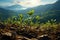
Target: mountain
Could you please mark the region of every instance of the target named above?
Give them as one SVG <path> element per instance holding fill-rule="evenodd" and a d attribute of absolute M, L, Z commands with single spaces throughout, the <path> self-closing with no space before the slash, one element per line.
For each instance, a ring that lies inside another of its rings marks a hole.
<path fill-rule="evenodd" d="M 57 22 L 60 22 L 60 0 L 57 1 L 56 3 L 52 4 L 50 6 L 52 6 L 50 7 L 51 9 L 47 10 L 47 11 L 45 11 L 45 14 L 41 15 L 45 17 L 43 19 L 45 22 L 46 20 L 48 21 L 48 20 L 50 20 L 50 19 L 56 19 L 57 20 Z M 52 7 L 52 8 L 51 7 Z M 48 20 L 47 19 L 48 19 Z"/>
<path fill-rule="evenodd" d="M 6 7 L 4 8 L 10 10 L 15 10 L 13 11 L 17 10 L 21 10 L 19 9 L 23 7 L 22 6 L 17 4 L 15 5 L 14 5 Z"/>
<path fill-rule="evenodd" d="M 4 20 L 8 18 L 13 16 L 14 15 L 18 15 L 14 13 L 16 12 L 9 10 L 7 10 L 3 8 L 0 8 L 0 20 Z"/>
<path fill-rule="evenodd" d="M 57 2 L 53 4 L 43 5 L 33 8 L 31 8 L 35 10 L 35 15 L 38 15 L 42 17 L 43 18 L 39 21 L 44 22 L 52 19 L 56 19 L 58 23 L 59 21 L 60 23 L 60 0 L 57 1 Z"/>
<path fill-rule="evenodd" d="M 20 5 L 17 4 L 16 5 L 8 6 L 8 7 L 6 7 L 5 9 L 11 10 L 16 12 L 17 11 L 18 13 L 25 13 L 28 12 L 29 10 L 34 9 L 35 10 L 35 13 L 38 13 L 39 14 L 39 13 L 45 12 L 53 9 L 54 10 L 58 8 L 59 9 L 60 6 L 59 5 L 60 4 L 59 0 L 55 3 L 54 4 L 42 5 L 36 7 L 33 7 L 33 8 L 29 8 L 25 10 L 20 10 L 21 8 L 24 8 Z M 25 11 L 23 12 L 23 11 Z M 59 7 L 58 6 L 59 6 Z"/>
<path fill-rule="evenodd" d="M 53 4 L 43 5 L 33 8 L 31 8 L 35 10 L 35 13 L 41 13 L 49 11 L 60 10 L 60 0 L 57 1 L 57 2 Z"/>
<path fill-rule="evenodd" d="M 25 16 L 28 15 L 26 14 L 29 10 L 34 9 L 35 10 L 35 14 L 34 15 L 39 15 L 40 16 L 43 18 L 41 19 L 42 21 L 47 21 L 51 19 L 57 19 L 58 23 L 60 21 L 60 0 L 58 0 L 56 3 L 53 4 L 41 5 L 33 8 L 29 8 L 25 10 L 19 10 L 21 8 L 23 7 L 19 5 L 13 5 L 13 6 L 9 6 L 3 9 L 3 8 L 2 9 L 0 8 L 0 14 L 2 12 L 2 15 L 6 14 L 5 15 L 7 17 L 7 16 L 16 15 L 20 13 L 24 14 Z M 18 9 L 18 10 L 17 10 Z M 43 19 L 43 20 L 42 20 Z"/>
<path fill-rule="evenodd" d="M 60 10 L 59 6 L 60 8 L 60 0 L 58 0 L 54 5 L 53 3 L 54 8 L 53 6 L 53 10 Z"/>

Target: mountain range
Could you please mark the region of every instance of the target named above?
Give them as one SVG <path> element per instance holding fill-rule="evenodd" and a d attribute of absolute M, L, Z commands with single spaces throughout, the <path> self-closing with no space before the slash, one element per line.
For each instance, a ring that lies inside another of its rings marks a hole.
<path fill-rule="evenodd" d="M 60 21 L 60 0 L 59 0 L 53 4 L 41 5 L 33 8 L 29 8 L 25 10 L 19 10 L 19 8 L 22 8 L 22 6 L 18 5 L 9 6 L 4 8 L 0 8 L 0 14 L 2 18 L 7 18 L 14 15 L 18 15 L 20 13 L 24 14 L 26 16 L 27 14 L 26 13 L 30 10 L 34 9 L 36 11 L 34 12 L 35 14 L 34 15 L 38 15 L 42 17 L 45 22 L 46 20 L 50 20 L 50 19 L 57 19 L 58 23 Z M 18 9 L 18 10 L 17 10 Z"/>
<path fill-rule="evenodd" d="M 4 8 L 6 9 L 14 11 L 15 10 L 20 10 L 20 8 L 24 8 L 23 7 L 17 4 L 15 5 L 14 5 L 6 7 Z"/>

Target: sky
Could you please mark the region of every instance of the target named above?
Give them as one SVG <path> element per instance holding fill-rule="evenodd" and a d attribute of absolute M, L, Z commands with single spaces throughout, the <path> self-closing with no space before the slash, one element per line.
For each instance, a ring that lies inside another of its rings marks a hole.
<path fill-rule="evenodd" d="M 20 5 L 27 8 L 31 7 L 35 7 L 40 5 L 51 4 L 56 2 L 58 0 L 0 0 L 0 6 L 4 6 L 3 7 L 15 5 L 18 4 L 16 5 Z"/>

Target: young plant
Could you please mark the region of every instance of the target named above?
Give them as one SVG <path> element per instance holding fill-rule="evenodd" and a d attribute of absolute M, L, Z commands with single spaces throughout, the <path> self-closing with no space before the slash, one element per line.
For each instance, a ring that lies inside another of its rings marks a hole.
<path fill-rule="evenodd" d="M 34 14 L 34 10 L 32 10 L 27 13 L 29 15 L 28 18 L 29 21 L 28 22 L 30 26 L 33 25 L 32 19 L 33 20 L 32 14 L 33 15 Z"/>
<path fill-rule="evenodd" d="M 27 13 L 30 17 L 31 16 L 34 14 L 34 10 L 32 10 Z"/>
<path fill-rule="evenodd" d="M 40 16 L 37 16 L 35 17 L 36 21 L 36 25 L 39 26 L 40 26 Z"/>
<path fill-rule="evenodd" d="M 19 16 L 18 20 L 21 27 L 22 27 L 23 21 L 23 14 L 19 14 L 18 16 Z"/>

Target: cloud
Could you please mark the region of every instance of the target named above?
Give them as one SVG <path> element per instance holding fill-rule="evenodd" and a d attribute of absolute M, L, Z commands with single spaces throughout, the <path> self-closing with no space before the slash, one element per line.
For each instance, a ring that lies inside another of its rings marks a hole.
<path fill-rule="evenodd" d="M 0 6 L 4 7 L 9 6 L 16 5 L 18 1 L 21 1 L 19 0 L 0 0 Z"/>
<path fill-rule="evenodd" d="M 20 1 L 18 4 L 22 5 L 20 6 L 29 7 L 34 7 L 40 5 L 41 1 L 41 0 L 36 1 L 38 0 L 22 0 L 24 1 Z"/>
<path fill-rule="evenodd" d="M 55 3 L 55 2 L 59 0 L 42 0 L 42 5 L 51 4 Z"/>
<path fill-rule="evenodd" d="M 47 0 L 23 0 L 21 1 L 22 0 L 15 2 L 22 6 L 27 7 L 35 7 L 41 5 L 51 4 L 56 2 L 58 0 L 49 0 L 51 1 Z"/>
<path fill-rule="evenodd" d="M 41 5 L 51 4 L 56 2 L 58 0 L 0 0 L 0 6 L 9 6 L 16 5 L 17 4 L 27 8 L 31 7 L 35 7 Z"/>
<path fill-rule="evenodd" d="M 4 7 L 13 5 L 13 4 L 8 2 L 6 3 L 7 2 L 3 3 L 4 2 L 0 3 L 0 6 Z"/>

